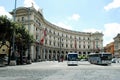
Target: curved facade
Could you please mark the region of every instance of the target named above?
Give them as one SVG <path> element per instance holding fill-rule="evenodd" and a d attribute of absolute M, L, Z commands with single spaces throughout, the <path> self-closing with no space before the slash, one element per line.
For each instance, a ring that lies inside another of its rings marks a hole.
<path fill-rule="evenodd" d="M 93 33 L 83 32 L 79 32 L 65 29 L 55 25 L 47 21 L 44 17 L 41 10 L 36 11 L 33 7 L 25 8 L 27 7 L 18 7 L 16 11 L 16 21 L 20 22 L 21 23 L 29 30 L 30 34 L 32 34 L 33 35 L 36 42 L 31 45 L 31 56 L 33 61 L 36 60 L 40 59 L 43 60 L 49 60 L 58 59 L 60 55 L 64 56 L 64 59 L 66 59 L 66 56 L 68 52 L 76 52 L 80 54 L 81 55 L 86 55 L 86 56 L 91 52 L 92 52 L 104 49 L 103 48 L 103 34 L 98 32 Z M 43 43 L 44 44 L 40 44 L 41 40 Z M 46 30 L 46 35 L 44 35 L 44 34 Z M 13 14 L 13 12 L 10 13 Z"/>

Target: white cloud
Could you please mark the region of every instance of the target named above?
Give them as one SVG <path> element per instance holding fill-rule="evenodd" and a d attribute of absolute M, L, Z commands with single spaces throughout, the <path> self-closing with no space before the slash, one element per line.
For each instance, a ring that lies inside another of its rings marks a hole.
<path fill-rule="evenodd" d="M 104 27 L 105 28 L 104 33 L 104 44 L 107 44 L 115 40 L 112 39 L 117 36 L 118 33 L 120 33 L 120 24 L 116 23 L 107 23 L 109 24 L 105 24 Z"/>
<path fill-rule="evenodd" d="M 78 21 L 80 19 L 80 15 L 78 14 L 74 14 L 67 19 L 72 20 Z"/>
<path fill-rule="evenodd" d="M 34 6 L 37 11 L 39 9 L 39 7 L 35 2 L 34 0 L 24 0 L 24 5 L 25 7 L 29 7 Z"/>
<path fill-rule="evenodd" d="M 108 4 L 108 5 L 103 8 L 107 11 L 109 11 L 111 9 L 120 7 L 120 0 L 112 0 L 114 1 Z"/>
<path fill-rule="evenodd" d="M 11 13 L 10 15 L 9 12 L 7 12 L 3 6 L 0 6 L 0 17 L 1 15 L 5 15 L 9 18 L 13 18 L 12 17 Z"/>
<path fill-rule="evenodd" d="M 114 41 L 113 38 L 117 36 L 118 33 L 120 33 L 120 24 L 116 23 L 109 23 L 104 25 L 104 30 L 100 30 L 94 29 L 95 28 L 83 30 L 83 32 L 102 32 L 104 34 L 103 39 L 103 46 L 104 46 L 109 43 Z"/>
<path fill-rule="evenodd" d="M 60 27 L 70 30 L 72 30 L 72 26 L 66 24 L 62 22 L 57 22 L 59 23 L 52 23 Z"/>

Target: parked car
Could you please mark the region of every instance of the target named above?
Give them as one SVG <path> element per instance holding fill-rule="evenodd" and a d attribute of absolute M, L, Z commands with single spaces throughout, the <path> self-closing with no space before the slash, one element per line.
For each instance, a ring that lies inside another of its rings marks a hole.
<path fill-rule="evenodd" d="M 116 63 L 117 59 L 118 58 L 114 58 L 111 60 L 112 63 Z"/>

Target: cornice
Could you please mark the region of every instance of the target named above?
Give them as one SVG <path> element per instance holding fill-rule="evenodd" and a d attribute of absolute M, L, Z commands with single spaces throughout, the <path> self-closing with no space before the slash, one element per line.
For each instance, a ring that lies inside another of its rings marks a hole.
<path fill-rule="evenodd" d="M 43 26 L 45 24 L 49 26 L 46 26 L 56 30 L 67 34 L 68 32 L 68 34 L 77 35 L 82 35 L 86 36 L 90 35 L 88 36 L 93 35 L 102 35 L 103 37 L 103 34 L 98 32 L 93 33 L 89 32 L 82 32 L 70 30 L 63 28 L 54 24 L 53 24 L 45 19 L 43 15 L 40 10 L 37 10 L 33 7 L 20 7 L 16 8 L 16 13 L 18 9 L 19 10 L 30 10 L 28 11 L 33 12 L 39 16 L 43 23 Z M 12 14 L 14 13 L 14 8 L 12 12 L 9 13 Z"/>

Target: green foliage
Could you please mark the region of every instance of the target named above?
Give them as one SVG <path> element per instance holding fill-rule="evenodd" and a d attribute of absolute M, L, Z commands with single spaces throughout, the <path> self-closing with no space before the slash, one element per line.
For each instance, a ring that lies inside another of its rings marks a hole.
<path fill-rule="evenodd" d="M 77 57 L 81 60 L 82 59 L 87 59 L 87 56 L 85 55 L 80 55 Z"/>
<path fill-rule="evenodd" d="M 34 42 L 33 38 L 31 35 L 30 36 L 28 31 L 26 31 L 25 27 L 24 27 L 21 25 L 20 24 L 18 28 L 17 26 L 16 33 L 16 41 L 17 39 L 16 45 L 17 43 L 19 48 L 20 47 L 22 46 L 25 50 L 28 46 L 28 44 L 30 44 Z"/>
<path fill-rule="evenodd" d="M 0 40 L 6 40 L 10 42 L 12 45 L 13 33 L 15 30 L 15 43 L 17 46 L 18 47 L 24 47 L 22 48 L 26 49 L 28 45 L 27 45 L 29 41 L 29 45 L 30 44 L 34 42 L 33 36 L 30 35 L 23 25 L 19 24 L 20 23 L 13 22 L 10 20 L 5 16 L 0 16 Z"/>
<path fill-rule="evenodd" d="M 10 22 L 9 18 L 8 20 L 6 16 L 1 16 L 0 19 L 0 40 L 5 39 L 10 41 L 10 38 L 12 38 L 8 35 L 12 34 L 12 30 L 13 32 L 12 27 L 13 26 L 12 22 Z"/>

